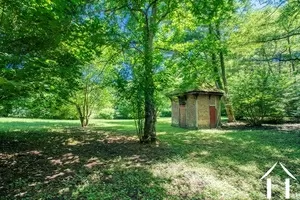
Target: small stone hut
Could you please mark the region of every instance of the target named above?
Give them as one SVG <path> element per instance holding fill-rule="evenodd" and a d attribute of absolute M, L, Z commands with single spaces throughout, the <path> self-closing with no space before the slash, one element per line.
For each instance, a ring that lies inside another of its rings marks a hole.
<path fill-rule="evenodd" d="M 223 94 L 223 92 L 219 90 L 213 89 L 208 90 L 194 89 L 196 90 L 191 90 L 184 92 L 176 92 L 169 95 L 172 105 L 172 126 L 179 126 L 179 127 L 196 129 L 201 128 L 215 128 L 220 126 L 221 120 L 221 109 L 220 100 Z"/>

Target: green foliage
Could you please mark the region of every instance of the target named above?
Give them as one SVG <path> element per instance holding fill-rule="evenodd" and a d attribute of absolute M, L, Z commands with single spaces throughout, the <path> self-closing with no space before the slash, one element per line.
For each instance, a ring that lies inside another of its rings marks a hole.
<path fill-rule="evenodd" d="M 78 10 L 82 5 L 80 1 L 62 1 L 58 2 L 54 1 L 20 1 L 1 1 L 1 19 L 0 50 L 1 63 L 0 73 L 1 81 L 0 93 L 1 99 L 7 100 L 29 95 L 38 91 L 52 91 L 61 94 L 62 98 L 67 96 L 72 88 L 76 88 L 76 79 L 78 76 L 78 61 L 72 53 L 63 47 L 63 41 L 66 41 L 71 31 L 73 18 L 77 15 Z"/>
<path fill-rule="evenodd" d="M 253 125 L 261 125 L 266 118 L 272 119 L 276 121 L 281 120 L 284 116 L 284 101 L 283 96 L 285 88 L 285 81 L 279 76 L 274 75 L 269 73 L 268 69 L 260 68 L 262 69 L 253 69 L 249 73 L 241 72 L 232 82 L 232 100 L 235 106 L 236 115 L 247 119 L 247 121 Z"/>
<path fill-rule="evenodd" d="M 171 113 L 172 114 L 170 109 L 165 109 L 167 110 L 162 110 L 159 115 L 161 117 L 171 117 Z"/>
<path fill-rule="evenodd" d="M 88 8 L 86 7 L 87 1 L 66 1 L 46 0 L 38 1 L 34 0 L 30 1 L 1 1 L 0 54 L 0 91 L 1 107 L 7 108 L 6 100 L 16 102 L 21 98 L 36 99 L 37 95 L 46 94 L 46 100 L 40 100 L 42 105 L 30 108 L 26 114 L 20 114 L 28 116 L 52 118 L 55 117 L 68 117 L 74 118 L 73 111 L 65 115 L 61 113 L 55 113 L 52 103 L 54 98 L 58 101 L 67 101 L 82 86 L 80 81 L 81 75 L 81 66 L 94 59 L 95 54 L 99 54 L 105 35 L 105 23 L 99 21 L 98 16 L 89 16 Z M 57 105 L 55 110 L 60 110 Z M 49 100 L 47 96 L 51 96 Z"/>
<path fill-rule="evenodd" d="M 114 118 L 117 119 L 133 119 L 133 114 L 134 116 L 133 109 L 132 105 L 130 101 L 125 99 L 118 99 L 120 100 L 116 101 L 115 108 L 115 113 Z"/>
<path fill-rule="evenodd" d="M 291 80 L 289 85 L 284 94 L 285 101 L 285 108 L 287 115 L 288 116 L 293 117 L 299 120 L 300 118 L 300 86 L 299 77 L 298 75 L 298 79 Z"/>
<path fill-rule="evenodd" d="M 59 100 L 59 98 L 51 93 L 42 93 L 37 95 L 33 95 L 27 98 L 21 98 L 17 100 L 11 101 L 6 101 L 2 102 L 2 107 L 0 107 L 0 115 L 3 116 L 10 117 L 33 118 L 56 119 L 77 119 L 77 112 L 73 105 L 67 103 L 63 101 Z"/>
<path fill-rule="evenodd" d="M 234 106 L 237 112 L 240 117 L 246 117 L 253 124 L 260 124 L 265 120 L 270 120 L 278 123 L 283 117 L 296 117 L 298 112 L 299 103 L 297 81 L 299 73 L 299 53 L 300 47 L 298 44 L 299 36 L 299 17 L 298 8 L 294 7 L 298 3 L 294 1 L 290 1 L 285 4 L 275 8 L 272 4 L 261 9 L 250 10 L 245 13 L 244 18 L 241 18 L 229 40 L 230 48 L 230 54 L 231 60 L 227 62 L 231 67 L 227 70 L 231 75 L 231 92 L 234 99 Z"/>
<path fill-rule="evenodd" d="M 251 9 L 250 1 L 221 0 L 188 1 L 166 0 L 150 1 L 146 0 L 138 1 L 60 1 L 54 0 L 6 1 L 0 0 L 1 23 L 0 28 L 0 112 L 1 116 L 20 116 L 55 118 L 74 118 L 74 108 L 70 108 L 66 101 L 74 105 L 81 118 L 97 117 L 112 118 L 112 108 L 116 109 L 114 118 L 133 118 L 137 120 L 138 130 L 140 136 L 146 127 L 149 132 L 155 133 L 155 122 L 158 115 L 169 116 L 169 99 L 164 95 L 176 88 L 184 89 L 200 87 L 204 85 L 215 86 L 224 90 L 226 94 L 223 100 L 226 105 L 231 105 L 229 96 L 235 98 L 233 106 L 240 116 L 255 118 L 251 123 L 258 124 L 265 118 L 274 118 L 279 119 L 285 116 L 299 117 L 299 87 L 297 79 L 299 72 L 299 21 L 299 1 L 288 1 L 284 4 L 266 3 L 267 7 Z"/>
<path fill-rule="evenodd" d="M 91 61 L 82 67 L 81 72 L 82 73 L 81 78 L 79 81 L 80 89 L 73 93 L 72 97 L 67 100 L 76 107 L 78 114 L 78 118 L 80 119 L 82 126 L 87 126 L 89 122 L 89 118 L 93 115 L 95 115 L 95 112 L 105 105 L 109 105 L 109 101 L 112 101 L 111 97 L 113 96 L 112 88 L 109 88 L 108 85 L 111 80 L 111 66 L 107 64 L 103 64 L 103 60 L 100 58 L 96 58 L 95 60 Z M 103 54 L 106 52 L 104 50 Z M 105 56 L 102 57 L 106 58 Z"/>
<path fill-rule="evenodd" d="M 98 114 L 97 118 L 102 119 L 114 119 L 115 113 L 115 109 L 111 108 L 103 108 L 105 109 L 101 109 Z"/>
<path fill-rule="evenodd" d="M 77 119 L 78 117 L 77 112 L 73 105 L 69 104 L 63 104 L 59 106 L 56 111 L 54 117 L 53 115 L 53 119 Z"/>

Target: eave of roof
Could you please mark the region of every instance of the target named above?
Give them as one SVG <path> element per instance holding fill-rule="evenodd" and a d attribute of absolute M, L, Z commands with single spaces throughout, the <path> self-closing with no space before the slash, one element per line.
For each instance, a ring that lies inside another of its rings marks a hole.
<path fill-rule="evenodd" d="M 182 92 L 177 91 L 173 92 L 168 95 L 170 97 L 174 97 L 183 96 L 188 94 L 201 95 L 208 95 L 223 96 L 224 92 L 220 90 L 216 89 L 211 90 L 197 89 L 193 89 L 195 90 L 181 91 Z"/>

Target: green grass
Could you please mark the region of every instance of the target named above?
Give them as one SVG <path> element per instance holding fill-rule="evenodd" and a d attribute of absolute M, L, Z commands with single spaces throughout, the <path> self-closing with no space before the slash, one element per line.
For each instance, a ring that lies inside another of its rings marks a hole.
<path fill-rule="evenodd" d="M 1 118 L 0 126 L 0 199 L 13 199 L 17 198 L 30 199 L 265 199 L 265 181 L 258 180 L 275 162 L 280 161 L 300 180 L 300 130 L 257 129 L 195 130 L 187 130 L 170 126 L 170 119 L 159 119 L 157 127 L 158 143 L 149 145 L 139 144 L 135 132 L 134 122 L 130 120 L 92 120 L 89 128 L 80 129 L 78 121 L 64 120 L 6 119 Z M 285 174 L 277 167 L 272 175 L 274 199 L 283 199 L 284 183 Z M 293 199 L 300 199 L 300 189 L 298 181 L 291 181 L 292 185 L 291 195 Z"/>

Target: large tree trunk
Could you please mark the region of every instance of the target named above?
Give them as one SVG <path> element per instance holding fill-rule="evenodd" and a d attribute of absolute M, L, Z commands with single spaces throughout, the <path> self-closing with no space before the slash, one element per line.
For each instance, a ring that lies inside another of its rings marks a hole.
<path fill-rule="evenodd" d="M 145 94 L 145 118 L 144 131 L 144 135 L 142 138 L 142 142 L 153 142 L 156 140 L 155 123 L 156 122 L 155 115 L 155 111 L 154 98 L 153 100 L 154 93 L 150 92 L 147 93 L 149 94 Z"/>
<path fill-rule="evenodd" d="M 156 141 L 156 135 L 155 126 L 156 122 L 155 107 L 155 97 L 154 99 L 155 89 L 153 77 L 154 75 L 153 52 L 153 42 L 155 30 L 156 16 L 156 2 L 152 6 L 152 11 L 150 16 L 145 16 L 144 33 L 144 66 L 145 68 L 144 73 L 145 83 L 144 81 L 145 109 L 144 134 L 140 141 L 144 143 L 152 142 Z"/>

